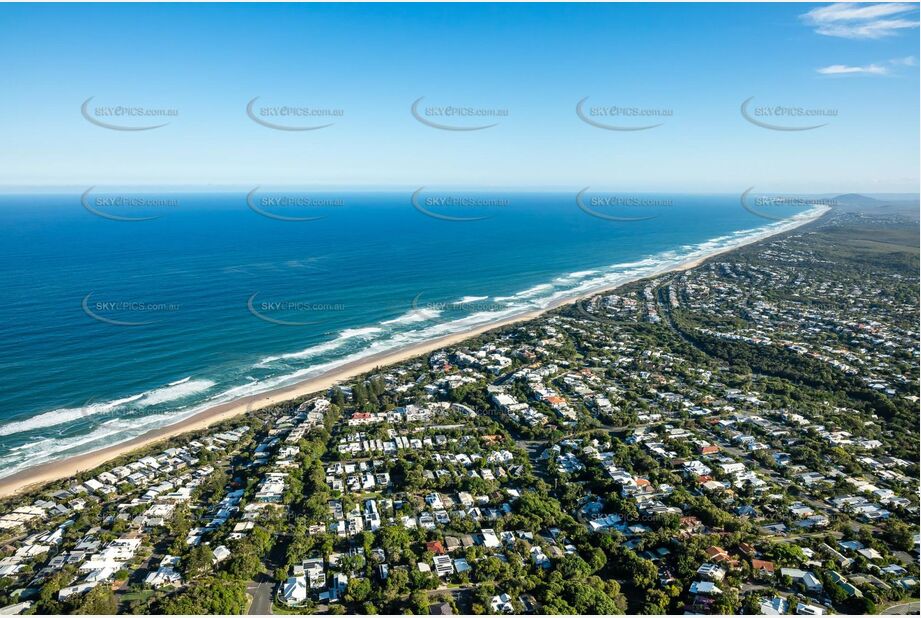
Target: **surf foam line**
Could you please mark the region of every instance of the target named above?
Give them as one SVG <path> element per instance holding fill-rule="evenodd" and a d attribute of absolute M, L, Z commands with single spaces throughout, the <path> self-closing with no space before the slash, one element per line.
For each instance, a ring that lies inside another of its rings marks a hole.
<path fill-rule="evenodd" d="M 254 366 L 259 367 L 263 367 L 280 360 L 293 360 L 311 358 L 340 348 L 350 340 L 356 338 L 369 338 L 383 330 L 380 327 L 370 326 L 369 327 L 345 329 L 338 334 L 337 338 L 330 341 L 318 344 L 297 352 L 288 353 L 264 357 Z"/>
<path fill-rule="evenodd" d="M 0 425 L 0 437 L 23 432 L 38 430 L 125 410 L 137 410 L 185 398 L 207 390 L 214 386 L 215 382 L 203 379 L 191 380 L 191 376 L 149 391 L 106 402 L 93 403 L 89 402 L 81 407 L 57 409 L 42 413 L 29 418 Z"/>

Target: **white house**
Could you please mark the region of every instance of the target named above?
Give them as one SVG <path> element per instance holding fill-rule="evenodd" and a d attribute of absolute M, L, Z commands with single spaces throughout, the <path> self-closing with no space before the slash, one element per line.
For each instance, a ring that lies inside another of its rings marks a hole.
<path fill-rule="evenodd" d="M 511 602 L 511 597 L 506 593 L 502 593 L 493 597 L 490 604 L 492 613 L 496 614 L 507 613 L 514 613 L 514 608 Z"/>
<path fill-rule="evenodd" d="M 306 579 L 303 575 L 296 577 L 289 577 L 284 584 L 282 592 L 282 597 L 285 602 L 289 604 L 295 604 L 304 602 L 307 598 L 308 589 Z"/>

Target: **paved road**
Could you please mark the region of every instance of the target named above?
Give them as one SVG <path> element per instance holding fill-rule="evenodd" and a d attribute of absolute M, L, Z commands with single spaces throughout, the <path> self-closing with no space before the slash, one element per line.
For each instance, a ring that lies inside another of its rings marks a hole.
<path fill-rule="evenodd" d="M 253 600 L 247 613 L 250 615 L 261 615 L 272 614 L 272 596 L 274 585 L 272 581 L 263 581 L 259 583 L 250 582 L 247 588 L 247 593 L 251 596 Z"/>
<path fill-rule="evenodd" d="M 921 602 L 914 602 L 901 604 L 890 607 L 882 611 L 881 614 L 892 615 L 902 615 L 919 614 L 921 611 Z"/>

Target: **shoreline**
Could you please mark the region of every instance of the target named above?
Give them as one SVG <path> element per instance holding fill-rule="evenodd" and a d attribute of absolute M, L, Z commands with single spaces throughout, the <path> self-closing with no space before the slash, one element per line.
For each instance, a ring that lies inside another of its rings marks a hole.
<path fill-rule="evenodd" d="M 712 251 L 676 264 L 664 266 L 652 272 L 566 298 L 555 300 L 544 307 L 397 349 L 384 351 L 348 362 L 325 373 L 293 384 L 219 404 L 171 424 L 154 429 L 129 440 L 86 453 L 34 466 L 0 479 L 0 500 L 24 493 L 50 482 L 60 480 L 97 467 L 117 457 L 164 440 L 189 432 L 204 429 L 214 424 L 260 409 L 326 390 L 334 385 L 375 369 L 394 364 L 446 347 L 454 345 L 492 330 L 534 319 L 548 312 L 599 294 L 607 293 L 640 280 L 657 277 L 669 272 L 680 272 L 695 268 L 713 258 L 794 230 L 819 219 L 828 212 L 827 208 L 810 216 L 792 220 L 785 225 L 753 235 L 740 243 Z"/>

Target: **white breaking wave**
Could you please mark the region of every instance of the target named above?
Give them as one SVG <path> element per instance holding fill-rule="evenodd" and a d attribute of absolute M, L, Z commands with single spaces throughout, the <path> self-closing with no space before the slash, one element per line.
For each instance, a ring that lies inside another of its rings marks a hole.
<path fill-rule="evenodd" d="M 316 345 L 298 352 L 269 356 L 262 359 L 254 366 L 259 367 L 263 367 L 271 363 L 281 360 L 292 360 L 310 358 L 328 352 L 333 351 L 341 347 L 348 341 L 357 337 L 368 338 L 382 331 L 380 327 L 365 327 L 363 328 L 355 328 L 342 330 L 336 339 Z"/>
<path fill-rule="evenodd" d="M 482 301 L 488 299 L 488 296 L 464 296 L 454 304 L 464 304 Z"/>
<path fill-rule="evenodd" d="M 629 262 L 625 262 L 613 264 L 610 268 L 615 269 L 624 269 L 657 265 L 658 261 L 654 258 L 650 256 L 637 261 Z"/>
<path fill-rule="evenodd" d="M 364 327 L 360 328 L 345 329 L 340 333 L 339 337 L 346 340 L 358 337 L 367 338 L 382 331 L 382 329 L 377 327 Z"/>
<path fill-rule="evenodd" d="M 554 283 L 561 284 L 568 284 L 601 272 L 597 270 L 585 270 L 583 271 L 578 271 L 559 276 L 553 280 Z"/>
<path fill-rule="evenodd" d="M 398 325 L 409 324 L 427 321 L 437 318 L 442 314 L 441 310 L 433 308 L 416 308 L 394 319 L 382 321 L 381 325 Z"/>
<path fill-rule="evenodd" d="M 262 359 L 255 366 L 261 367 L 280 360 L 297 359 L 309 358 L 317 355 L 337 349 L 345 343 L 346 340 L 338 339 L 313 346 L 298 352 L 269 356 Z"/>
<path fill-rule="evenodd" d="M 141 408 L 155 405 L 184 398 L 207 390 L 214 386 L 215 382 L 206 379 L 190 380 L 188 378 L 171 384 L 166 387 L 161 388 L 150 391 L 143 396 L 138 402 L 137 407 Z"/>
<path fill-rule="evenodd" d="M 52 443 L 55 441 L 51 438 L 46 438 L 34 442 L 30 442 L 10 449 L 10 452 L 17 452 L 23 450 L 30 450 L 39 449 L 43 447 L 42 445 Z"/>
<path fill-rule="evenodd" d="M 498 296 L 493 299 L 497 302 L 504 302 L 530 298 L 554 289 L 554 285 L 550 283 L 545 283 L 534 286 L 510 296 Z"/>
<path fill-rule="evenodd" d="M 124 437 L 128 439 L 144 432 L 153 424 L 168 424 L 172 415 L 160 414 L 141 418 L 125 419 L 113 419 L 88 434 L 67 438 L 42 440 L 17 447 L 19 451 L 16 455 L 0 458 L 0 477 L 7 476 L 22 469 L 57 459 L 63 454 L 67 455 L 74 454 L 69 452 L 87 445 L 93 445 L 99 448 L 121 441 L 117 439 L 106 442 L 106 438 Z M 55 443 L 53 449 L 44 445 L 49 442 Z"/>
<path fill-rule="evenodd" d="M 0 436 L 4 436 L 29 431 L 51 427 L 102 414 L 108 413 L 122 408 L 141 409 L 146 407 L 179 399 L 201 392 L 213 387 L 215 383 L 209 380 L 192 380 L 186 378 L 160 388 L 108 402 L 92 403 L 76 408 L 62 408 L 43 413 L 24 420 L 0 425 Z"/>
<path fill-rule="evenodd" d="M 0 425 L 0 436 L 4 436 L 27 431 L 55 426 L 61 424 L 71 422 L 86 417 L 108 412 L 119 406 L 140 399 L 142 395 L 135 396 L 105 403 L 96 403 L 77 408 L 62 408 L 43 413 L 27 419 Z"/>
<path fill-rule="evenodd" d="M 260 382 L 251 376 L 247 376 L 248 382 L 244 384 L 233 387 L 216 394 L 209 399 L 209 405 L 213 405 L 215 402 L 235 399 L 251 395 L 257 387 Z"/>
<path fill-rule="evenodd" d="M 529 298 L 538 295 L 542 293 L 553 289 L 554 287 L 552 284 L 546 283 L 537 285 L 518 293 L 514 295 L 514 298 Z"/>

